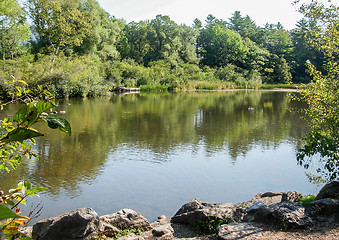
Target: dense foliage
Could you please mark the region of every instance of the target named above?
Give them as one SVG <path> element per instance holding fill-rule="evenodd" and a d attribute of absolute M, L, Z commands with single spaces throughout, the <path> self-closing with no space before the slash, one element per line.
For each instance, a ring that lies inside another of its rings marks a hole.
<path fill-rule="evenodd" d="M 319 28 L 316 20 L 306 17 L 298 22 L 295 29 L 288 31 L 279 23 L 259 26 L 248 16 L 242 16 L 238 10 L 227 20 L 219 19 L 210 14 L 204 23 L 196 18 L 191 26 L 179 25 L 166 16 L 158 15 L 153 19 L 144 21 L 127 23 L 110 15 L 102 9 L 96 0 L 73 1 L 61 0 L 48 1 L 44 0 L 29 0 L 22 6 L 15 0 L 5 0 L 0 2 L 0 38 L 1 50 L 0 93 L 3 98 L 10 98 L 14 90 L 3 84 L 14 76 L 27 82 L 33 90 L 40 84 L 45 84 L 52 93 L 59 97 L 90 96 L 104 94 L 120 85 L 130 87 L 153 86 L 147 89 L 155 88 L 184 90 L 191 89 L 259 88 L 262 83 L 276 84 L 281 83 L 306 83 L 311 80 L 306 71 L 305 61 L 309 59 L 320 71 L 324 61 L 324 53 L 308 40 L 318 37 L 312 33 Z M 25 17 L 31 18 L 29 27 Z"/>
<path fill-rule="evenodd" d="M 339 174 L 339 105 L 339 31 L 339 7 L 332 4 L 326 6 L 313 0 L 310 4 L 302 4 L 300 11 L 308 18 L 310 22 L 316 23 L 312 31 L 308 34 L 310 42 L 320 51 L 324 53 L 324 62 L 323 71 L 321 71 L 309 60 L 307 64 L 309 74 L 313 77 L 312 81 L 301 93 L 301 100 L 305 101 L 309 107 L 304 111 L 312 131 L 306 136 L 304 144 L 299 150 L 297 157 L 299 163 L 307 168 L 310 166 L 312 157 L 320 158 L 322 165 L 317 172 L 323 175 L 325 181 L 338 180 Z M 317 180 L 320 176 L 312 176 Z"/>

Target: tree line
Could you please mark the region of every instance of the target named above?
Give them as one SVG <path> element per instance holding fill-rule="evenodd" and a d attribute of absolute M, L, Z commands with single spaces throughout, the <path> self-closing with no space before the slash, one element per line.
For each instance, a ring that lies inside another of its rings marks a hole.
<path fill-rule="evenodd" d="M 297 22 L 295 29 L 287 30 L 280 24 L 267 24 L 263 27 L 258 26 L 249 16 L 242 16 L 238 10 L 227 20 L 219 19 L 209 14 L 204 22 L 194 19 L 192 26 L 180 25 L 171 20 L 169 16 L 157 15 L 154 19 L 127 23 L 123 20 L 115 18 L 102 9 L 96 0 L 28 0 L 21 6 L 17 0 L 3 0 L 0 4 L 0 40 L 2 61 L 0 74 L 1 96 L 10 97 L 15 90 L 15 84 L 4 85 L 8 80 L 21 79 L 27 82 L 32 90 L 42 84 L 58 97 L 99 95 L 120 85 L 129 87 L 150 86 L 164 86 L 169 89 L 213 89 L 236 88 L 259 88 L 262 83 L 272 84 L 301 83 L 308 83 L 311 77 L 305 72 L 307 59 L 320 68 L 323 64 L 325 54 L 312 44 L 312 38 L 317 39 L 311 33 L 322 28 L 317 22 L 306 17 Z"/>

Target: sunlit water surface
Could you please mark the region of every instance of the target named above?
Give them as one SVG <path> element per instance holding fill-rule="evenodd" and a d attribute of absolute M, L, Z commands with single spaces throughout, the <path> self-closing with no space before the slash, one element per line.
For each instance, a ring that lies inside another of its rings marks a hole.
<path fill-rule="evenodd" d="M 139 212 L 151 221 L 155 220 L 161 214 L 171 216 L 185 203 L 195 198 L 208 202 L 229 202 L 233 203 L 249 200 L 258 192 L 295 190 L 305 194 L 315 194 L 320 188 L 308 182 L 304 169 L 296 164 L 296 152 L 301 136 L 307 132 L 306 125 L 295 112 L 289 112 L 290 108 L 299 109 L 301 104 L 291 101 L 288 92 L 236 91 L 232 92 L 202 92 L 171 94 L 141 94 L 118 96 L 107 98 L 61 100 L 56 110 L 66 110 L 65 116 L 72 125 L 72 136 L 67 136 L 60 132 L 41 126 L 37 126 L 46 136 L 38 139 L 35 150 L 41 156 L 39 161 L 22 163 L 18 170 L 0 176 L 1 186 L 6 189 L 14 187 L 20 179 L 28 179 L 35 185 L 50 187 L 46 191 L 29 201 L 27 210 L 42 201 L 43 208 L 37 220 L 58 215 L 82 207 L 91 207 L 100 215 L 112 213 L 123 208 L 131 208 Z M 4 114 L 13 114 L 18 106 L 10 106 Z"/>

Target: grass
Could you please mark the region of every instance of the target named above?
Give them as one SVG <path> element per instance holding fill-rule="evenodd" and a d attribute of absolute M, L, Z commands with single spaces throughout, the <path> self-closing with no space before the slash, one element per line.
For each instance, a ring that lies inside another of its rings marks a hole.
<path fill-rule="evenodd" d="M 117 239 L 121 237 L 125 236 L 129 234 L 133 234 L 137 236 L 142 235 L 143 232 L 139 229 L 136 229 L 135 228 L 131 229 L 127 230 L 128 229 L 122 230 L 118 232 L 114 235 L 114 239 Z"/>
<path fill-rule="evenodd" d="M 157 84 L 155 85 L 144 85 L 140 86 L 140 91 L 145 92 L 167 92 L 169 90 L 169 86 L 165 85 Z"/>
<path fill-rule="evenodd" d="M 299 202 L 303 204 L 303 205 L 307 205 L 316 200 L 316 195 L 306 195 L 308 196 L 304 196 L 297 200 L 297 202 Z"/>
<path fill-rule="evenodd" d="M 298 89 L 299 87 L 299 85 L 297 84 L 262 84 L 260 87 L 260 89 L 267 89 L 267 90 L 280 88 L 281 89 Z"/>
<path fill-rule="evenodd" d="M 227 224 L 233 220 L 230 218 L 225 219 L 221 219 L 217 217 L 209 217 L 208 220 L 199 222 L 195 227 L 197 232 L 200 233 L 205 233 L 214 235 L 217 234 L 218 230 L 219 227 L 224 224 Z"/>

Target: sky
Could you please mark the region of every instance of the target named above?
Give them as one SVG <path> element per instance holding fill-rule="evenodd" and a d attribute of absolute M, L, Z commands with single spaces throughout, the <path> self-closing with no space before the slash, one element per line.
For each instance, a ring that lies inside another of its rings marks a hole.
<path fill-rule="evenodd" d="M 128 23 L 132 21 L 138 21 L 150 19 L 154 19 L 158 14 L 167 15 L 178 24 L 185 24 L 191 26 L 195 18 L 197 18 L 204 23 L 208 15 L 211 14 L 220 19 L 227 20 L 230 18 L 235 11 L 239 11 L 243 17 L 247 15 L 259 26 L 263 27 L 267 23 L 275 24 L 279 22 L 283 25 L 284 28 L 289 30 L 294 28 L 297 21 L 301 19 L 302 15 L 296 11 L 297 7 L 292 4 L 293 0 L 210 0 L 206 1 L 192 0 L 98 0 L 100 6 L 110 14 L 120 19 L 124 19 Z"/>

